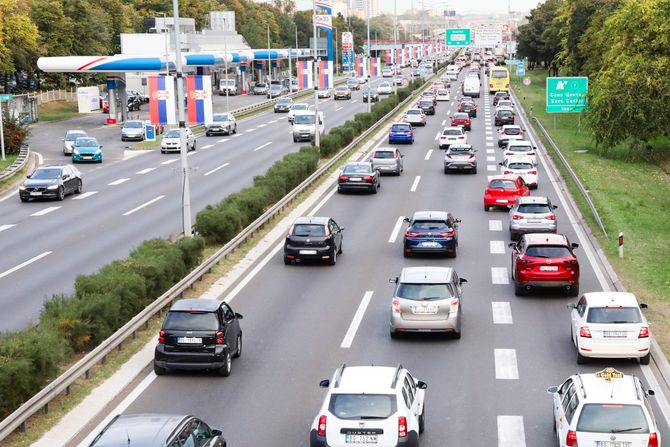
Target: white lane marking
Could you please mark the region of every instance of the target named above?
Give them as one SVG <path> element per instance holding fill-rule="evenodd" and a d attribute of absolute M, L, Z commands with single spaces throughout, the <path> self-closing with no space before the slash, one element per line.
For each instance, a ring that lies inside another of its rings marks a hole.
<path fill-rule="evenodd" d="M 427 152 L 425 158 L 424 156 L 424 160 L 429 160 L 433 152 L 433 149 L 429 149 Z"/>
<path fill-rule="evenodd" d="M 272 120 L 268 122 L 268 124 L 272 124 L 277 122 L 277 119 L 273 120 Z"/>
<path fill-rule="evenodd" d="M 410 189 L 411 192 L 415 192 L 421 179 L 421 176 L 416 176 L 412 185 Z"/>
<path fill-rule="evenodd" d="M 53 252 L 51 251 L 46 251 L 8 270 L 4 272 L 0 273 L 0 279 L 5 277 L 28 265 L 41 259 L 47 256 Z"/>
<path fill-rule="evenodd" d="M 217 143 L 223 143 L 229 140 L 229 138 L 223 138 L 219 140 L 217 140 Z"/>
<path fill-rule="evenodd" d="M 519 378 L 517 366 L 516 349 L 494 349 L 495 369 L 496 379 L 507 380 L 518 380 Z"/>
<path fill-rule="evenodd" d="M 496 165 L 487 165 L 487 171 L 496 171 L 497 169 Z"/>
<path fill-rule="evenodd" d="M 454 105 L 454 101 L 453 100 L 450 104 L 452 107 Z"/>
<path fill-rule="evenodd" d="M 0 232 L 7 230 L 15 226 L 15 224 L 7 224 L 3 225 L 0 225 Z"/>
<path fill-rule="evenodd" d="M 256 130 L 255 128 L 251 128 L 251 129 L 246 130 L 246 133 L 248 133 L 252 132 Z"/>
<path fill-rule="evenodd" d="M 485 125 L 490 127 L 492 125 L 492 121 L 488 118 L 486 118 L 485 121 Z"/>
<path fill-rule="evenodd" d="M 221 169 L 225 168 L 225 167 L 230 165 L 230 163 L 225 163 L 205 173 L 204 176 L 207 176 L 220 170 Z"/>
<path fill-rule="evenodd" d="M 505 241 L 493 240 L 491 241 L 490 242 L 490 253 L 493 254 L 504 254 L 505 252 Z"/>
<path fill-rule="evenodd" d="M 486 142 L 486 146 L 489 147 L 494 147 L 494 146 L 493 142 Z"/>
<path fill-rule="evenodd" d="M 266 126 L 266 124 L 260 124 L 256 127 L 261 128 L 262 128 Z"/>
<path fill-rule="evenodd" d="M 502 220 L 489 220 L 489 231 L 502 231 Z"/>
<path fill-rule="evenodd" d="M 268 142 L 260 146 L 259 146 L 252 150 L 254 151 L 257 151 L 273 143 L 272 142 L 271 140 L 270 142 Z"/>
<path fill-rule="evenodd" d="M 447 115 L 451 115 L 451 111 L 452 112 L 450 109 L 447 113 Z"/>
<path fill-rule="evenodd" d="M 345 107 L 343 106 L 340 107 L 335 109 L 335 111 L 339 111 Z"/>
<path fill-rule="evenodd" d="M 130 180 L 130 178 L 122 178 L 109 183 L 108 182 L 108 186 L 115 186 L 123 183 Z"/>
<path fill-rule="evenodd" d="M 202 149 L 208 149 L 212 147 L 214 147 L 214 145 L 212 144 L 208 144 L 210 145 L 206 145 L 201 148 Z"/>
<path fill-rule="evenodd" d="M 165 197 L 165 195 L 161 195 L 137 207 L 130 210 L 123 214 L 123 216 L 127 216 L 132 214 L 156 202 L 160 200 Z"/>
<path fill-rule="evenodd" d="M 351 103 L 353 103 L 357 102 L 357 100 L 352 100 Z"/>
<path fill-rule="evenodd" d="M 493 137 L 491 136 L 487 136 L 484 138 L 488 141 L 492 141 L 493 139 Z"/>
<path fill-rule="evenodd" d="M 341 348 L 350 348 L 359 326 L 362 320 L 364 314 L 374 293 L 373 291 L 366 291 L 360 304 L 357 310 L 346 334 L 341 344 Z"/>
<path fill-rule="evenodd" d="M 57 210 L 61 208 L 61 206 L 55 206 L 53 207 L 49 207 L 34 213 L 29 216 L 42 216 Z"/>
<path fill-rule="evenodd" d="M 38 159 L 38 165 L 43 165 L 44 159 L 41 153 L 37 152 L 33 152 L 37 155 Z"/>
<path fill-rule="evenodd" d="M 441 126 L 445 126 L 446 122 L 446 119 L 442 121 Z"/>
<path fill-rule="evenodd" d="M 509 284 L 509 279 L 508 272 L 506 267 L 491 267 L 492 283 L 495 285 L 504 285 Z"/>
<path fill-rule="evenodd" d="M 492 136 L 492 131 L 488 129 L 487 129 L 485 133 L 486 133 L 487 136 Z"/>
<path fill-rule="evenodd" d="M 174 163 L 180 160 L 181 159 L 176 158 L 172 158 L 174 159 L 171 159 L 164 161 L 159 164 L 163 165 L 167 165 L 173 163 Z"/>
<path fill-rule="evenodd" d="M 495 156 L 488 156 L 486 157 L 487 161 L 488 162 L 495 162 L 496 158 Z"/>
<path fill-rule="evenodd" d="M 390 243 L 395 243 L 400 230 L 405 218 L 405 216 L 400 216 L 396 222 L 393 229 L 388 241 Z"/>
<path fill-rule="evenodd" d="M 157 168 L 148 168 L 141 170 L 135 173 L 141 175 L 151 172 Z"/>
<path fill-rule="evenodd" d="M 73 198 L 73 200 L 82 200 L 95 194 L 97 194 L 97 191 L 90 191 L 79 195 Z"/>
<path fill-rule="evenodd" d="M 493 149 L 486 149 L 487 154 L 495 154 L 495 150 Z"/>
<path fill-rule="evenodd" d="M 440 136 L 440 132 L 438 132 L 435 137 L 434 140 L 438 140 L 439 136 Z"/>
<path fill-rule="evenodd" d="M 242 135 L 240 133 L 236 133 L 231 137 L 239 137 Z"/>
<path fill-rule="evenodd" d="M 492 302 L 492 306 L 493 324 L 513 324 L 513 320 L 512 315 L 510 302 Z"/>
<path fill-rule="evenodd" d="M 524 428 L 523 417 L 521 416 L 499 415 L 497 418 L 498 440 L 498 447 L 508 447 L 512 446 L 517 447 L 526 447 Z"/>

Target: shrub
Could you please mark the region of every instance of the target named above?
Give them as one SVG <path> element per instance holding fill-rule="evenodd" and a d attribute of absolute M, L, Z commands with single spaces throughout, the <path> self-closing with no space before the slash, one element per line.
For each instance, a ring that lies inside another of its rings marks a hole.
<path fill-rule="evenodd" d="M 205 246 L 205 242 L 203 238 L 199 236 L 192 237 L 185 237 L 180 239 L 175 242 L 176 247 L 181 251 L 184 263 L 188 269 L 191 269 L 198 265 L 201 261 L 203 252 Z"/>
<path fill-rule="evenodd" d="M 146 286 L 146 294 L 151 300 L 159 296 L 187 274 L 187 269 L 183 259 L 182 254 L 178 247 L 170 241 L 162 239 L 152 239 L 143 242 L 135 249 L 131 253 L 128 259 L 122 262 L 130 266 L 133 270 L 138 272 L 144 279 Z"/>
<path fill-rule="evenodd" d="M 266 188 L 255 187 L 246 188 L 239 192 L 230 195 L 225 201 L 236 207 L 240 210 L 244 222 L 248 223 L 252 222 L 262 214 L 265 208 L 270 202 Z"/>

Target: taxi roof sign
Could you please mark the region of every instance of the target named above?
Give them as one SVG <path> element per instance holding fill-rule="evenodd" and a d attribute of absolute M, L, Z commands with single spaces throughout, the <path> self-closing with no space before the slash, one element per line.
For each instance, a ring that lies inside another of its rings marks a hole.
<path fill-rule="evenodd" d="M 625 377 L 623 373 L 613 368 L 610 367 L 596 373 L 595 375 L 597 378 L 601 378 L 605 380 L 607 382 L 611 382 L 613 378 L 614 379 L 619 379 Z"/>

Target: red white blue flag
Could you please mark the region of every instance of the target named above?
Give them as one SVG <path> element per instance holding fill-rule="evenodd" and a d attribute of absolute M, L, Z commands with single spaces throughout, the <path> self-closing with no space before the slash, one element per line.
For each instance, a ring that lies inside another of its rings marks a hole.
<path fill-rule="evenodd" d="M 204 124 L 212 122 L 212 99 L 211 76 L 194 75 L 186 77 L 186 88 L 187 98 L 188 120 L 189 124 Z"/>
<path fill-rule="evenodd" d="M 329 88 L 333 88 L 333 62 L 326 60 L 320 60 L 318 65 L 319 71 L 319 88 L 324 89 Z"/>
<path fill-rule="evenodd" d="M 370 76 L 378 77 L 381 73 L 381 67 L 380 69 L 381 62 L 380 58 L 376 57 L 374 58 L 370 58 Z"/>
<path fill-rule="evenodd" d="M 174 81 L 174 77 L 170 76 L 148 76 L 149 93 L 150 119 L 152 124 L 173 125 L 177 123 L 176 116 L 176 103 Z"/>
<path fill-rule="evenodd" d="M 307 89 L 313 87 L 312 78 L 312 61 L 297 61 L 297 75 L 298 85 L 300 89 Z"/>

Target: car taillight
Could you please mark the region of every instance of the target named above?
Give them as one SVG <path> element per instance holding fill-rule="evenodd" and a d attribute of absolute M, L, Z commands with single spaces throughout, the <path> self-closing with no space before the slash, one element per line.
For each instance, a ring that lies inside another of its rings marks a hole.
<path fill-rule="evenodd" d="M 393 299 L 392 302 L 392 312 L 394 313 L 398 313 L 398 315 L 401 311 L 400 310 L 400 304 L 398 299 Z"/>
<path fill-rule="evenodd" d="M 407 231 L 405 234 L 406 237 L 415 237 L 420 235 L 422 233 L 416 232 Z"/>
<path fill-rule="evenodd" d="M 523 216 L 518 214 L 516 214 L 513 216 L 513 220 L 519 220 L 523 219 Z"/>
<path fill-rule="evenodd" d="M 469 159 L 471 159 L 475 158 L 475 155 L 474 154 L 470 154 L 469 157 Z"/>
<path fill-rule="evenodd" d="M 165 331 L 161 330 L 160 329 L 158 336 L 158 343 L 160 343 L 161 344 L 165 342 L 165 337 L 164 339 L 165 333 Z"/>
<path fill-rule="evenodd" d="M 321 437 L 325 437 L 326 435 L 326 428 L 327 418 L 324 414 L 319 417 L 319 421 L 317 431 L 317 435 Z"/>
<path fill-rule="evenodd" d="M 364 179 L 366 181 L 373 181 L 374 179 L 374 177 L 372 176 L 365 176 Z"/>
<path fill-rule="evenodd" d="M 581 328 L 580 326 L 580 331 L 579 333 L 580 337 L 587 338 L 592 338 L 590 331 L 590 329 L 586 326 L 582 326 Z"/>
<path fill-rule="evenodd" d="M 224 332 L 218 331 L 220 332 L 216 332 L 216 343 L 217 345 L 221 345 L 225 343 Z"/>
<path fill-rule="evenodd" d="M 505 170 L 504 173 L 504 175 L 513 174 L 513 171 L 511 171 Z"/>
<path fill-rule="evenodd" d="M 549 220 L 556 220 L 556 216 L 553 214 L 546 216 L 545 218 Z"/>
<path fill-rule="evenodd" d="M 341 181 L 345 181 L 349 180 L 349 177 L 347 176 L 340 176 L 339 179 Z"/>
<path fill-rule="evenodd" d="M 656 432 L 653 432 L 649 434 L 649 438 L 648 447 L 658 447 L 658 437 Z"/>
<path fill-rule="evenodd" d="M 402 416 L 398 416 L 398 437 L 406 437 L 408 433 L 407 432 L 407 422 L 406 417 Z"/>
<path fill-rule="evenodd" d="M 640 330 L 638 338 L 648 338 L 649 336 L 649 331 L 648 327 L 644 326 L 642 326 Z"/>
<path fill-rule="evenodd" d="M 566 437 L 566 447 L 578 447 L 577 439 L 577 435 L 575 431 L 571 430 L 569 430 Z"/>
<path fill-rule="evenodd" d="M 465 139 L 465 137 L 463 136 L 459 136 L 458 139 L 461 140 Z"/>
<path fill-rule="evenodd" d="M 530 156 L 534 156 L 535 154 L 535 152 L 528 152 L 529 157 Z"/>
<path fill-rule="evenodd" d="M 529 171 L 528 174 L 537 175 L 537 171 L 533 170 L 534 171 Z"/>

